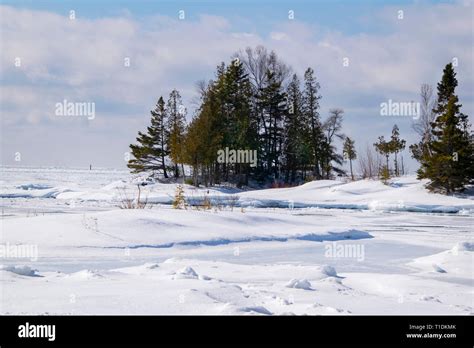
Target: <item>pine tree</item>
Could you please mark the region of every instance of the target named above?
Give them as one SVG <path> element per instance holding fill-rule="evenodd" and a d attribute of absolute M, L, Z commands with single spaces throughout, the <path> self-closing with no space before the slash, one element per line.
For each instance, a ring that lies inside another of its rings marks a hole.
<path fill-rule="evenodd" d="M 220 120 L 220 101 L 217 95 L 217 84 L 211 81 L 202 92 L 201 100 L 201 104 L 195 116 L 189 125 L 185 138 L 185 143 L 183 157 L 183 161 L 187 164 L 191 165 L 193 169 L 193 183 L 197 186 L 202 183 L 206 186 L 215 184 L 219 179 L 218 167 L 216 163 L 217 150 L 222 149 L 223 137 L 223 126 Z"/>
<path fill-rule="evenodd" d="M 325 179 L 330 179 L 333 171 L 339 174 L 343 174 L 344 172 L 339 166 L 341 166 L 343 162 L 343 157 L 337 151 L 334 141 L 336 139 L 344 139 L 345 135 L 341 132 L 344 110 L 336 108 L 329 110 L 330 115 L 325 121 L 322 127 L 324 133 L 324 137 L 321 146 L 320 154 L 321 162 L 321 170 L 322 174 Z"/>
<path fill-rule="evenodd" d="M 344 142 L 343 149 L 344 157 L 349 160 L 350 164 L 351 179 L 354 180 L 353 170 L 352 165 L 352 160 L 356 160 L 357 156 L 354 144 L 354 140 L 348 137 L 346 137 Z"/>
<path fill-rule="evenodd" d="M 278 58 L 274 51 L 269 52 L 262 46 L 257 46 L 255 49 L 247 48 L 244 55 L 242 52 L 236 55 L 242 63 L 246 72 L 249 77 L 252 93 L 251 98 L 251 106 L 250 121 L 257 131 L 258 155 L 257 168 L 252 168 L 252 175 L 253 179 L 263 184 L 270 180 L 274 180 L 278 178 L 282 169 L 280 162 L 284 136 L 282 126 L 284 115 L 286 111 L 285 98 L 284 92 L 287 79 L 289 78 L 291 69 L 283 62 Z"/>
<path fill-rule="evenodd" d="M 378 139 L 378 143 L 374 143 L 374 146 L 378 152 L 386 158 L 386 165 L 379 169 L 380 173 L 380 174 L 384 180 L 388 180 L 390 176 L 389 161 L 389 156 L 392 151 L 392 147 L 390 141 L 387 142 L 384 137 L 385 136 L 380 136 Z"/>
<path fill-rule="evenodd" d="M 251 101 L 252 91 L 248 76 L 241 62 L 235 60 L 227 66 L 223 63 L 217 67 L 216 80 L 201 88 L 201 104 L 195 116 L 188 129 L 188 134 L 186 138 L 186 155 L 185 161 L 193 167 L 193 180 L 200 176 L 204 185 L 212 185 L 222 180 L 235 183 L 239 186 L 247 183 L 252 168 L 247 164 L 237 163 L 233 164 L 217 162 L 217 151 L 227 148 L 234 150 L 256 150 L 258 146 L 258 131 L 256 121 L 251 117 L 252 109 Z"/>
<path fill-rule="evenodd" d="M 306 153 L 307 149 L 306 145 L 308 130 L 304 121 L 303 108 L 303 96 L 300 87 L 300 81 L 295 73 L 287 89 L 287 101 L 288 111 L 285 116 L 284 121 L 284 143 L 283 154 L 285 162 L 285 182 L 295 182 L 296 178 L 296 174 L 299 167 L 303 167 L 308 157 Z"/>
<path fill-rule="evenodd" d="M 455 92 L 458 83 L 456 77 L 452 64 L 450 63 L 444 68 L 442 80 L 438 83 L 437 88 L 438 94 L 437 105 L 434 111 L 436 115 L 436 119 L 432 124 L 432 141 L 428 144 L 430 151 L 422 154 L 420 161 L 421 166 L 418 172 L 418 177 L 431 179 L 428 187 L 430 190 L 442 192 L 449 194 L 455 192 L 464 190 L 466 185 L 473 182 L 474 172 L 474 149 L 473 138 L 468 119 L 468 116 L 460 112 L 460 107 L 459 100 Z"/>
<path fill-rule="evenodd" d="M 248 75 L 245 71 L 242 62 L 235 60 L 227 66 L 224 74 L 220 77 L 216 86 L 217 95 L 219 96 L 219 108 L 223 111 L 218 122 L 223 125 L 223 139 L 222 148 L 229 147 L 230 149 L 243 150 L 247 149 L 256 150 L 258 146 L 258 132 L 257 125 L 250 115 L 252 111 L 251 101 L 252 91 Z M 251 167 L 247 164 L 234 164 L 233 166 L 225 165 L 226 172 L 225 178 L 235 182 L 239 186 L 247 183 Z M 229 179 L 228 174 L 231 169 L 234 177 Z"/>
<path fill-rule="evenodd" d="M 183 159 L 182 161 L 184 146 L 184 139 L 186 123 L 186 109 L 184 108 L 180 94 L 177 90 L 173 90 L 170 94 L 167 104 L 168 120 L 168 124 L 167 126 L 169 131 L 168 142 L 168 146 L 170 153 L 170 157 L 174 165 L 174 176 L 179 178 L 179 172 L 178 165 L 182 164 L 182 173 L 184 177 Z"/>
<path fill-rule="evenodd" d="M 283 89 L 281 80 L 277 72 L 268 70 L 266 76 L 266 81 L 265 85 L 260 91 L 258 99 L 258 104 L 262 111 L 263 120 L 262 124 L 264 129 L 261 139 L 263 146 L 263 155 L 266 167 L 266 174 L 272 176 L 274 180 L 279 178 L 280 170 L 280 159 L 283 142 L 283 121 L 287 112 L 286 98 L 286 94 Z"/>
<path fill-rule="evenodd" d="M 151 126 L 147 127 L 147 133 L 138 132 L 137 140 L 138 144 L 131 144 L 130 146 L 132 154 L 134 158 L 129 161 L 127 165 L 132 171 L 134 173 L 149 171 L 163 173 L 164 177 L 168 178 L 165 160 L 169 153 L 167 146 L 167 141 L 168 133 L 166 127 L 166 112 L 164 100 L 160 96 L 155 109 L 151 111 Z"/>
<path fill-rule="evenodd" d="M 304 78 L 304 108 L 305 118 L 310 126 L 310 142 L 312 147 L 313 161 L 313 174 L 316 179 L 321 179 L 321 170 L 320 168 L 321 160 L 320 156 L 322 151 L 322 145 L 324 137 L 319 112 L 319 101 L 321 97 L 319 94 L 320 84 L 313 75 L 314 73 L 313 69 L 309 68 L 305 71 Z"/>
<path fill-rule="evenodd" d="M 400 173 L 398 163 L 398 153 L 404 150 L 405 149 L 406 141 L 402 139 L 400 139 L 399 133 L 399 129 L 397 125 L 394 125 L 393 129 L 392 130 L 391 140 L 390 141 L 391 153 L 394 153 L 394 158 L 395 176 L 399 176 Z"/>

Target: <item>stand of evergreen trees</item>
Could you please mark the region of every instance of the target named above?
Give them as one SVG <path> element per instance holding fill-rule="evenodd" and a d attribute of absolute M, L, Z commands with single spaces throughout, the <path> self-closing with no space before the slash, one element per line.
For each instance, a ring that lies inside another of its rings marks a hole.
<path fill-rule="evenodd" d="M 209 186 L 225 182 L 248 186 L 250 182 L 261 185 L 291 185 L 310 180 L 329 179 L 345 173 L 341 167 L 345 159 L 349 161 L 351 178 L 355 180 L 351 161 L 357 158 L 354 141 L 342 134 L 343 109 L 333 108 L 325 120 L 321 120 L 319 103 L 321 99 L 320 86 L 312 69 L 307 67 L 302 80 L 273 52 L 268 52 L 262 45 L 254 49 L 248 48 L 243 52 L 238 52 L 228 64 L 221 63 L 217 68 L 214 80 L 198 83 L 200 95 L 199 105 L 190 123 L 186 125 L 186 109 L 177 90 L 171 92 L 167 101 L 160 97 L 155 108 L 151 113 L 151 124 L 145 133 L 139 132 L 136 144 L 130 145 L 133 157 L 127 165 L 134 173 L 147 172 L 162 178 L 186 178 L 185 166 L 190 169 L 191 176 L 188 180 L 194 184 Z M 418 179 L 430 179 L 428 188 L 433 191 L 449 193 L 461 191 L 474 180 L 474 139 L 467 116 L 460 112 L 461 105 L 455 92 L 457 80 L 452 64 L 447 64 L 444 70 L 442 79 L 437 88 L 438 92 L 436 103 L 431 100 L 432 91 L 428 85 L 422 85 L 422 117 L 413 129 L 422 136 L 420 142 L 410 146 L 412 156 L 420 162 Z M 390 141 L 381 136 L 373 146 L 386 159 L 377 165 L 378 177 L 385 181 L 393 175 L 398 176 L 405 173 L 401 152 L 405 149 L 406 143 L 400 136 L 398 126 L 394 124 Z M 218 152 L 225 149 L 257 151 L 256 167 L 248 163 L 218 162 Z M 360 162 L 371 166 L 368 171 L 372 174 L 373 158 L 361 158 Z M 394 156 L 394 168 L 390 170 L 389 161 L 390 154 Z M 338 152 L 338 141 L 343 141 L 342 152 Z"/>
<path fill-rule="evenodd" d="M 325 122 L 321 121 L 319 110 L 320 86 L 311 67 L 306 70 L 302 83 L 296 74 L 291 74 L 291 69 L 273 53 L 260 46 L 237 54 L 228 65 L 221 63 L 217 68 L 215 79 L 200 85 L 200 104 L 190 123 L 185 126 L 185 114 L 178 109 L 183 109 L 179 92 L 172 91 L 166 106 L 161 96 L 155 109 L 151 113 L 152 119 L 147 134 L 139 133 L 136 144 L 131 145 L 133 158 L 128 165 L 134 172 L 149 171 L 167 178 L 172 172 L 176 178 L 184 175 L 184 164 L 191 168 L 193 184 L 213 185 L 225 182 L 246 185 L 251 181 L 259 184 L 278 183 L 294 184 L 313 179 L 332 178 L 335 173 L 344 173 L 340 167 L 344 159 L 337 151 L 335 140 L 345 138 L 341 132 L 343 109 L 333 109 Z M 252 167 L 247 163 L 218 163 L 217 152 L 226 148 L 237 150 L 256 150 L 258 158 L 256 167 Z"/>

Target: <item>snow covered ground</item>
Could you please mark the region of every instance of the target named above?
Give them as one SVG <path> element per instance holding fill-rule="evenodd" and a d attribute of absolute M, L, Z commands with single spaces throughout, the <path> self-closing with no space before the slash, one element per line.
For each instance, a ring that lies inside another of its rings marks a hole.
<path fill-rule="evenodd" d="M 125 197 L 134 198 L 137 194 L 136 181 L 125 171 L 48 168 L 23 168 L 1 167 L 1 185 L 0 314 L 311 314 L 472 314 L 474 305 L 473 268 L 473 239 L 474 201 L 472 196 L 447 197 L 426 192 L 422 184 L 412 176 L 395 179 L 389 186 L 370 180 L 347 183 L 327 180 L 309 183 L 295 188 L 246 191 L 223 187 L 208 189 L 185 186 L 186 198 L 195 204 L 209 198 L 213 207 L 209 210 L 174 210 L 170 205 L 175 192 L 176 184 L 150 184 L 141 188 L 141 196 L 149 202 L 145 209 L 125 210 L 118 207 Z"/>

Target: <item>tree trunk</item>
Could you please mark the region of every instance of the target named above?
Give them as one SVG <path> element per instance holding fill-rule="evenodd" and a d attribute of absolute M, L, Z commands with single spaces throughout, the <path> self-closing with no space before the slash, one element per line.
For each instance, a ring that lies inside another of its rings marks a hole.
<path fill-rule="evenodd" d="M 162 156 L 162 164 L 164 176 L 164 178 L 168 178 L 168 175 L 166 169 L 165 158 L 163 153 Z"/>
<path fill-rule="evenodd" d="M 350 158 L 350 167 L 351 177 L 352 181 L 354 181 L 353 170 L 352 165 L 352 161 Z"/>
<path fill-rule="evenodd" d="M 178 165 L 176 162 L 174 167 L 175 174 L 175 178 L 178 178 L 179 176 L 179 170 Z"/>
<path fill-rule="evenodd" d="M 395 174 L 398 178 L 399 174 L 398 164 L 397 157 L 397 153 L 399 152 L 395 152 L 394 154 L 395 158 L 394 162 L 395 168 Z"/>

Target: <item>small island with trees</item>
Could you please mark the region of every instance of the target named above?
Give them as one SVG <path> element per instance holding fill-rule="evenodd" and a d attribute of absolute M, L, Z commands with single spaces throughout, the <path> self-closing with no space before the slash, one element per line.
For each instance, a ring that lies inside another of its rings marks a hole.
<path fill-rule="evenodd" d="M 376 153 L 369 148 L 366 153 L 357 154 L 354 141 L 342 131 L 344 110 L 334 107 L 324 119 L 320 113 L 321 87 L 312 68 L 307 68 L 302 79 L 273 52 L 259 46 L 235 54 L 230 63 L 218 65 L 214 80 L 197 83 L 200 95 L 200 104 L 190 123 L 186 122 L 187 109 L 183 104 L 179 91 L 172 90 L 166 103 L 162 95 L 151 113 L 151 124 L 145 133 L 139 132 L 136 144 L 130 144 L 132 158 L 127 165 L 134 173 L 145 172 L 156 178 L 181 180 L 189 184 L 209 186 L 225 183 L 241 186 L 264 187 L 277 187 L 292 186 L 313 180 L 330 179 L 347 173 L 341 166 L 346 159 L 349 163 L 351 181 L 355 179 L 352 161 L 359 158 L 360 178 L 378 178 L 386 183 L 390 177 L 405 174 L 403 158 L 397 155 L 406 147 L 406 141 L 401 138 L 398 126 L 393 124 L 390 140 L 381 135 L 373 145 Z M 409 146 L 412 155 L 420 164 L 418 179 L 430 179 L 427 189 L 448 194 L 463 191 L 467 185 L 472 184 L 474 176 L 474 143 L 468 117 L 460 111 L 461 105 L 455 91 L 457 84 L 456 74 L 451 63 L 444 68 L 442 78 L 437 87 L 437 97 L 434 98 L 432 87 L 425 84 L 421 86 L 421 112 L 413 127 L 420 136 L 420 142 Z M 225 148 L 256 151 L 258 158 L 256 167 L 241 163 L 219 163 L 217 152 Z M 342 152 L 337 149 L 336 141 L 342 141 Z M 190 177 L 186 178 L 185 164 L 190 168 Z M 393 155 L 393 167 L 389 164 Z"/>

